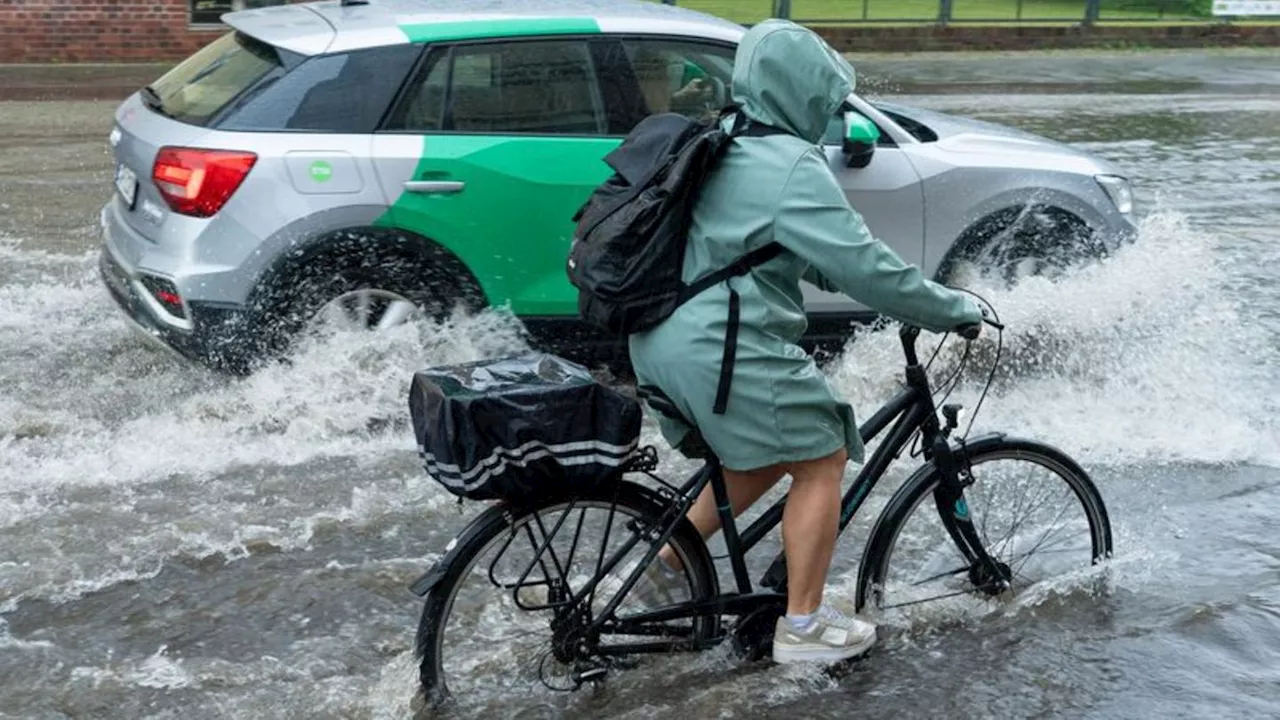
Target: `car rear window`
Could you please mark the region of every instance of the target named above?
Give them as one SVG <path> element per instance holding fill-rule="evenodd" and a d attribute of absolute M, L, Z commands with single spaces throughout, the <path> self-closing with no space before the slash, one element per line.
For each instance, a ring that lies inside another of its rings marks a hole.
<path fill-rule="evenodd" d="M 232 103 L 215 122 L 218 129 L 240 131 L 276 131 L 354 133 L 370 133 L 374 131 L 421 51 L 421 47 L 411 44 L 400 44 L 311 57 L 283 73 L 267 77 Z"/>
<path fill-rule="evenodd" d="M 200 126 L 208 126 L 213 118 L 238 97 L 271 75 L 279 72 L 287 62 L 297 57 L 289 58 L 278 49 L 238 32 L 230 32 L 202 48 L 152 83 L 149 104 L 154 110 L 179 121 Z"/>

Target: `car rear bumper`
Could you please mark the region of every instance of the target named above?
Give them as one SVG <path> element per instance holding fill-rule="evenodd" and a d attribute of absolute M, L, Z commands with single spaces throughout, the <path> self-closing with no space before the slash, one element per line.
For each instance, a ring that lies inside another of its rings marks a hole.
<path fill-rule="evenodd" d="M 190 329 L 179 328 L 159 317 L 137 279 L 131 275 L 113 255 L 109 247 L 103 247 L 99 260 L 99 274 L 110 295 L 122 312 L 129 326 L 150 345 L 180 358 L 216 369 L 244 373 L 247 363 L 245 327 L 248 315 L 243 309 L 196 302 L 187 303 Z"/>
<path fill-rule="evenodd" d="M 101 251 L 99 259 L 99 274 L 109 294 L 123 313 L 128 325 L 154 348 L 171 353 L 180 358 L 189 359 L 174 346 L 184 346 L 183 336 L 173 329 L 158 323 L 144 305 L 139 294 L 133 287 L 134 281 L 113 256 L 108 248 L 104 247 Z"/>

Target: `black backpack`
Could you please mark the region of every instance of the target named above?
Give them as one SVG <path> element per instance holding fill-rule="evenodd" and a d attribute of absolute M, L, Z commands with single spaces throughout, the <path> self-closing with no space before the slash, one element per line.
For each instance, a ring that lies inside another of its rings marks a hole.
<path fill-rule="evenodd" d="M 781 134 L 785 131 L 750 120 L 732 105 L 721 113 L 736 115 L 731 132 L 721 128 L 719 118 L 701 122 L 673 113 L 655 114 L 642 120 L 604 161 L 616 172 L 597 187 L 573 218 L 577 225 L 567 263 L 568 280 L 578 289 L 579 315 L 586 323 L 616 336 L 651 330 L 672 314 L 679 306 L 702 291 L 778 256 L 784 248 L 773 242 L 748 253 L 730 265 L 686 285 L 681 276 L 692 211 L 705 178 L 736 137 Z M 715 413 L 724 413 L 736 348 L 739 307 L 738 293 L 731 290 L 728 327 Z"/>

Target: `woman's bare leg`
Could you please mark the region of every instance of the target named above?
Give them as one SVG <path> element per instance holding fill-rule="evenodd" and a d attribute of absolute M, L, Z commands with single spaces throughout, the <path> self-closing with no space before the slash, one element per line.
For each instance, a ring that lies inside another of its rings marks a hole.
<path fill-rule="evenodd" d="M 723 470 L 726 487 L 735 518 L 754 503 L 778 482 L 785 472 L 780 466 L 771 466 L 749 471 Z M 708 483 L 686 515 L 705 540 L 720 529 L 720 518 L 716 505 L 712 485 Z M 659 557 L 675 570 L 682 567 L 668 544 L 660 552 Z"/>
<path fill-rule="evenodd" d="M 787 615 L 810 615 L 819 607 L 837 536 L 840 507 L 840 487 L 847 461 L 847 451 L 842 449 L 822 459 L 789 464 L 788 469 L 792 481 L 782 519 L 782 531 L 788 579 Z"/>
<path fill-rule="evenodd" d="M 841 449 L 823 458 L 745 471 L 724 470 L 727 491 L 736 517 L 775 485 L 784 473 L 790 473 L 792 481 L 782 519 L 782 531 L 788 578 L 788 615 L 811 615 L 820 605 L 838 530 L 841 484 L 847 463 L 847 451 Z M 687 515 L 705 540 L 721 528 L 712 488 L 708 483 Z M 671 568 L 680 569 L 679 561 L 668 544 L 658 555 Z"/>

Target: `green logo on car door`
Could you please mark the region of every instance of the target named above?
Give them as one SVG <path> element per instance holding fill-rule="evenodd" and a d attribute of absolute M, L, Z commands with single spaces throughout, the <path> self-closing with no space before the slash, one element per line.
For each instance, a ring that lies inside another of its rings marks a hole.
<path fill-rule="evenodd" d="M 311 164 L 309 170 L 312 180 L 317 183 L 323 183 L 330 180 L 333 172 L 331 166 L 328 162 L 321 160 L 317 160 Z"/>

